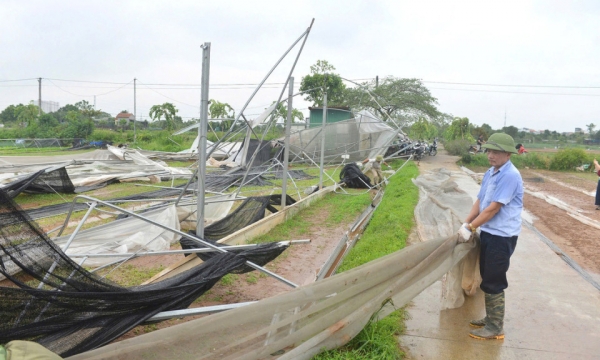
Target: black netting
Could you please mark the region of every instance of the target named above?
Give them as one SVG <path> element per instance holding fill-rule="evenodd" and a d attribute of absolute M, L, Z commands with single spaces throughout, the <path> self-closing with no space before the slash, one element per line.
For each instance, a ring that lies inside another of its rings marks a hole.
<path fill-rule="evenodd" d="M 370 180 L 360 169 L 355 163 L 346 164 L 340 173 L 340 180 L 345 183 L 347 187 L 354 188 L 368 188 L 372 186 Z"/>
<path fill-rule="evenodd" d="M 242 249 L 238 250 L 231 250 L 231 252 L 238 254 L 244 254 L 247 260 L 259 265 L 263 265 L 268 263 L 278 257 L 278 256 L 288 247 L 279 243 L 269 243 L 258 246 L 250 251 Z M 182 238 L 180 242 L 183 249 L 189 249 L 204 248 L 207 247 L 189 239 Z M 214 252 L 210 252 L 208 253 L 196 253 L 197 256 L 205 262 L 208 261 L 219 253 Z M 230 272 L 238 274 L 249 272 L 255 270 L 246 264 Z M 204 240 L 218 247 L 222 247 L 225 246 L 214 241 Z M 190 234 L 196 236 L 194 232 L 190 231 Z"/>
<path fill-rule="evenodd" d="M 61 193 L 75 193 L 75 188 L 68 175 L 66 169 L 63 167 L 51 171 L 41 170 L 26 177 L 21 178 L 5 185 L 3 188 L 12 199 L 22 192 L 34 194 L 48 193 L 52 193 L 56 192 Z"/>
<path fill-rule="evenodd" d="M 220 191 L 234 184 L 238 186 L 246 170 L 239 168 L 232 171 L 207 174 L 205 182 L 205 188 L 210 191 Z M 162 189 L 105 200 L 113 202 L 136 200 L 154 199 L 167 198 L 179 195 L 185 185 L 180 185 L 172 189 Z M 45 206 L 39 208 L 26 210 L 28 215 L 33 219 L 37 219 L 67 213 L 70 209 L 73 203 L 64 203 Z M 264 186 L 273 185 L 260 175 L 260 171 L 253 171 L 246 178 L 246 185 Z M 87 204 L 80 203 L 76 203 L 74 210 L 84 210 L 88 208 Z M 193 182 L 188 187 L 188 189 L 197 189 L 197 183 Z M 75 193 L 80 193 L 79 187 L 75 189 Z M 103 183 L 100 187 L 105 186 Z"/>
<path fill-rule="evenodd" d="M 271 150 L 272 146 L 270 141 L 262 141 L 255 139 L 249 139 L 250 142 L 248 146 L 248 151 L 246 157 L 246 164 L 251 167 L 259 166 L 267 162 L 272 158 L 271 154 Z M 250 161 L 253 155 L 257 148 L 259 148 L 257 155 L 252 163 Z M 232 160 L 235 161 L 237 157 L 242 157 L 241 152 L 237 153 Z M 242 141 L 241 148 L 244 148 L 244 143 L 248 140 L 247 138 Z"/>
<path fill-rule="evenodd" d="M 159 312 L 185 308 L 199 296 L 209 289 L 225 274 L 238 271 L 245 266 L 245 261 L 255 249 L 239 253 L 216 253 L 201 265 L 157 283 L 129 288 L 125 288 L 89 272 L 75 263 L 58 248 L 45 234 L 12 200 L 5 191 L 0 190 L 0 272 L 12 282 L 12 286 L 0 286 L 0 344 L 13 340 L 33 340 L 64 357 L 99 347 L 113 340 Z M 18 266 L 23 272 L 18 276 L 12 276 L 8 270 L 8 262 Z"/>

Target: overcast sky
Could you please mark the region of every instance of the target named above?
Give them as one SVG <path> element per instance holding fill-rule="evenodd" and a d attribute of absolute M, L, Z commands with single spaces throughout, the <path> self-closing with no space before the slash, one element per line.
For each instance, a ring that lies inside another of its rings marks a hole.
<path fill-rule="evenodd" d="M 593 122 L 600 128 L 600 1 L 528 1 L 399 1 L 300 1 L 126 1 L 26 1 L 0 0 L 0 110 L 11 104 L 25 103 L 38 98 L 37 78 L 42 77 L 42 100 L 58 101 L 61 106 L 83 100 L 96 103 L 96 107 L 114 115 L 123 109 L 133 112 L 133 79 L 137 78 L 137 116 L 145 118 L 151 105 L 173 102 L 183 118 L 199 117 L 200 86 L 182 87 L 174 84 L 201 84 L 201 43 L 211 42 L 210 98 L 229 103 L 239 111 L 258 83 L 286 50 L 316 18 L 314 25 L 294 73 L 297 90 L 301 79 L 318 59 L 328 60 L 342 77 L 353 79 L 393 76 L 422 79 L 438 101 L 440 110 L 455 116 L 468 117 L 474 125 L 489 124 L 494 128 L 503 127 L 506 110 L 506 125 L 543 130 L 569 131 Z M 257 114 L 278 97 L 295 55 L 294 49 L 251 103 L 247 114 Z M 294 106 L 307 114 L 308 103 L 296 97 Z"/>

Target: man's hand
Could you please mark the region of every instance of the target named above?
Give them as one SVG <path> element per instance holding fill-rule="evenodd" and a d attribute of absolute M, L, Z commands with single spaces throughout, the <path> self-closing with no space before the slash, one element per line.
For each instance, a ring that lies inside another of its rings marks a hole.
<path fill-rule="evenodd" d="M 463 223 L 458 232 L 458 241 L 462 243 L 468 242 L 470 240 L 473 235 L 472 231 L 469 229 L 469 225 L 467 223 Z"/>

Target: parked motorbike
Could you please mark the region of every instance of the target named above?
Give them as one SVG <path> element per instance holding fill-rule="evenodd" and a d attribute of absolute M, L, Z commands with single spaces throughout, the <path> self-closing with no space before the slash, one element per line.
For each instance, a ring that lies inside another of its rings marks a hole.
<path fill-rule="evenodd" d="M 487 149 L 483 148 L 477 148 L 477 145 L 471 145 L 468 150 L 470 154 L 485 153 L 487 152 Z"/>
<path fill-rule="evenodd" d="M 434 139 L 432 144 L 429 147 L 429 153 L 427 153 L 431 156 L 435 156 L 437 153 L 437 139 Z"/>

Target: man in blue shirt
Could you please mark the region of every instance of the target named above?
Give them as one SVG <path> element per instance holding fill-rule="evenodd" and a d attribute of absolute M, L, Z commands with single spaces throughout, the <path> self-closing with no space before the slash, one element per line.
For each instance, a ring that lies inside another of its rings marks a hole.
<path fill-rule="evenodd" d="M 496 133 L 491 136 L 483 147 L 488 149 L 487 156 L 492 167 L 485 173 L 477 199 L 459 232 L 459 239 L 466 242 L 477 228 L 481 228 L 480 272 L 482 277 L 482 282 L 480 286 L 485 295 L 486 318 L 471 321 L 470 325 L 479 329 L 471 331 L 470 336 L 479 339 L 504 339 L 503 325 L 504 321 L 505 299 L 504 291 L 508 286 L 506 275 L 510 262 L 510 258 L 516 246 L 518 236 L 521 229 L 521 214 L 523 206 L 523 182 L 519 172 L 510 160 L 511 153 L 516 153 L 513 137 L 503 133 Z"/>

